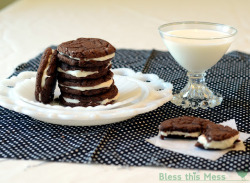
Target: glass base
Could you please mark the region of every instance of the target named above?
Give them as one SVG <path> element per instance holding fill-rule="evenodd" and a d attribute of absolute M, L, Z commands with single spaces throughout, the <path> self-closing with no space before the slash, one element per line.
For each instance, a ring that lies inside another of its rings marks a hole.
<path fill-rule="evenodd" d="M 206 85 L 204 75 L 205 77 L 205 73 L 194 73 L 188 72 L 187 75 L 189 78 L 188 84 L 178 93 L 173 95 L 173 100 L 172 98 L 171 102 L 178 106 L 183 106 L 181 107 L 186 108 L 190 107 L 193 109 L 201 108 L 206 109 L 209 107 L 212 108 L 221 104 L 223 97 L 219 94 L 214 94 Z"/>

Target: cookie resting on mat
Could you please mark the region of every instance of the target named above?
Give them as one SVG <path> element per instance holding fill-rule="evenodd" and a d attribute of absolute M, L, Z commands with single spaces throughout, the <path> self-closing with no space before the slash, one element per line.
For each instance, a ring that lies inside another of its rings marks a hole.
<path fill-rule="evenodd" d="M 161 123 L 159 127 L 159 133 L 161 138 L 168 137 L 187 137 L 196 138 L 203 132 L 207 125 L 212 123 L 214 123 L 208 120 L 196 117 L 187 116 L 183 116 L 181 117 L 169 119 Z"/>
<path fill-rule="evenodd" d="M 195 146 L 200 148 L 207 149 L 225 149 L 233 147 L 235 143 L 239 141 L 239 131 L 235 130 L 230 127 L 216 124 L 211 121 L 202 118 L 186 116 L 170 119 L 163 122 L 159 125 L 159 134 L 161 139 L 164 139 L 166 137 L 189 138 L 199 138 Z"/>
<path fill-rule="evenodd" d="M 40 64 L 38 69 L 37 72 L 36 78 L 35 95 L 36 100 L 45 104 L 47 104 L 53 101 L 54 95 L 55 85 L 56 87 L 57 74 L 56 69 L 57 71 L 57 51 L 50 48 L 47 48 L 44 52 L 41 58 Z"/>

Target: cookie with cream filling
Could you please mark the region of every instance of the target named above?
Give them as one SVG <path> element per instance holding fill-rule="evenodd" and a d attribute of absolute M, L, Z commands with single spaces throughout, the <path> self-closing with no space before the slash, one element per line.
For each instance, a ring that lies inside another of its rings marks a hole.
<path fill-rule="evenodd" d="M 112 85 L 114 85 L 113 74 L 111 71 L 108 71 L 107 75 L 97 79 L 89 79 L 75 80 L 71 80 L 63 78 L 59 78 L 58 76 L 58 84 L 61 91 L 62 92 L 77 95 L 95 95 L 97 94 L 106 92 L 107 90 L 111 88 Z"/>
<path fill-rule="evenodd" d="M 196 138 L 203 132 L 207 125 L 212 123 L 214 123 L 208 120 L 196 117 L 188 116 L 183 116 L 181 117 L 169 119 L 161 123 L 159 127 L 159 132 L 160 136 L 162 139 L 166 137 L 179 137 L 192 138 Z"/>
<path fill-rule="evenodd" d="M 36 100 L 45 104 L 47 104 L 53 101 L 54 96 L 54 92 L 56 84 L 57 70 L 57 51 L 50 48 L 47 48 L 42 55 L 39 67 L 37 71 L 36 79 L 35 94 L 35 98 Z"/>
<path fill-rule="evenodd" d="M 111 68 L 111 63 L 107 64 L 103 66 L 97 67 L 84 67 L 70 66 L 64 63 L 61 63 L 59 67 L 57 69 L 58 73 L 58 77 L 63 78 L 76 80 L 87 79 L 96 79 L 106 75 Z"/>
<path fill-rule="evenodd" d="M 59 51 L 58 57 L 61 61 L 67 63 L 68 65 L 84 67 L 92 67 L 101 66 L 106 64 L 111 61 L 111 60 L 115 55 L 115 53 L 116 49 L 108 42 L 104 40 L 96 38 L 78 38 L 78 39 L 65 42 L 61 44 L 57 47 L 58 53 Z"/>
<path fill-rule="evenodd" d="M 66 93 L 61 93 L 60 97 L 59 97 L 61 104 L 63 104 L 65 106 L 69 106 L 73 107 L 80 106 L 86 107 L 90 106 L 105 105 L 111 104 L 116 100 L 118 99 L 119 95 L 117 87 L 114 85 L 105 93 L 89 96 L 78 95 L 74 95 Z"/>
<path fill-rule="evenodd" d="M 239 141 L 239 132 L 236 130 L 228 126 L 225 126 L 217 124 L 209 124 L 206 129 L 204 133 L 198 137 L 197 144 L 196 142 L 195 146 L 205 149 L 225 149 L 229 148 L 234 147 L 234 144 Z"/>
<path fill-rule="evenodd" d="M 225 149 L 233 147 L 235 143 L 239 141 L 239 132 L 231 127 L 216 124 L 208 120 L 200 118 L 188 116 L 181 116 L 183 117 L 173 118 L 165 121 L 160 124 L 159 129 L 159 135 L 162 140 L 166 137 L 189 138 L 199 138 L 194 146 L 205 149 Z"/>

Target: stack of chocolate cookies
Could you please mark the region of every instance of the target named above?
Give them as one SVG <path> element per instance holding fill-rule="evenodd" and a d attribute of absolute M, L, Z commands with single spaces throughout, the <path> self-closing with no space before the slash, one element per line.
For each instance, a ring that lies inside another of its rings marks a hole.
<path fill-rule="evenodd" d="M 90 106 L 105 105 L 113 103 L 118 97 L 118 90 L 114 83 L 113 76 L 111 69 L 111 61 L 115 54 L 116 49 L 112 45 L 106 41 L 101 39 L 91 38 L 79 38 L 79 39 L 66 42 L 62 43 L 57 47 L 58 55 L 58 65 L 57 69 L 58 77 L 57 75 L 59 89 L 60 87 L 61 94 L 59 98 L 61 103 L 66 106 L 72 106 L 70 107 L 81 106 L 85 107 Z"/>

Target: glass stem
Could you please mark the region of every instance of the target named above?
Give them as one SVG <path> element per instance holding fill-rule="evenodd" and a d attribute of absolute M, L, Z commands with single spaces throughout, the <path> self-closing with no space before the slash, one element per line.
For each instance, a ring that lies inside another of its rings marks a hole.
<path fill-rule="evenodd" d="M 196 73 L 188 72 L 187 75 L 189 79 L 189 83 L 192 84 L 201 84 L 206 85 L 205 82 L 205 78 L 206 74 L 205 72 L 203 73 Z"/>
<path fill-rule="evenodd" d="M 198 73 L 188 72 L 187 75 L 189 79 L 187 85 L 178 93 L 173 96 L 172 102 L 178 105 L 185 107 L 190 107 L 194 109 L 198 108 L 199 107 L 203 108 L 212 107 L 219 105 L 222 101 L 222 96 L 218 94 L 215 95 L 206 85 L 205 80 L 206 73 Z"/>
<path fill-rule="evenodd" d="M 188 79 L 189 77 L 188 83 L 181 91 L 181 92 L 183 96 L 184 97 L 196 99 L 203 99 L 208 97 L 209 93 L 209 91 L 206 91 L 207 86 L 206 88 L 205 77 L 206 73 L 195 73 L 189 72 L 187 73 Z"/>

